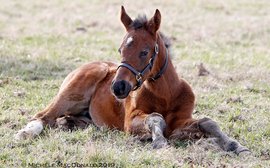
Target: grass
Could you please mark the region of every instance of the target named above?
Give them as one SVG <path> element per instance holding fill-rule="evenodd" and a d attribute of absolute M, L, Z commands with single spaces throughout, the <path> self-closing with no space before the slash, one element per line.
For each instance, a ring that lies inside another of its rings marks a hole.
<path fill-rule="evenodd" d="M 173 1 L 128 1 L 122 2 L 114 0 L 105 2 L 80 0 L 72 1 L 50 0 L 45 2 L 28 0 L 23 3 L 19 1 L 2 1 L 0 8 L 0 152 L 0 167 L 36 167 L 41 166 L 46 167 L 53 164 L 64 167 L 71 163 L 86 164 L 112 164 L 116 167 L 270 167 L 270 161 L 270 72 L 270 27 L 270 3 L 266 0 L 251 1 L 245 0 L 233 1 L 235 0 L 221 1 L 210 0 L 200 1 L 193 0 Z M 120 58 L 117 49 L 124 35 L 124 29 L 119 20 L 119 9 L 124 4 L 132 19 L 140 13 L 145 13 L 149 16 L 153 14 L 155 9 L 160 8 L 162 15 L 162 23 L 161 30 L 173 40 L 173 60 L 179 74 L 183 77 L 192 85 L 197 97 L 196 110 L 193 117 L 199 118 L 207 116 L 217 121 L 226 133 L 251 149 L 253 155 L 242 158 L 230 153 L 223 152 L 202 140 L 196 143 L 178 142 L 170 148 L 158 150 L 151 149 L 151 144 L 138 142 L 135 138 L 118 131 L 104 128 L 98 129 L 92 126 L 87 129 L 70 132 L 52 129 L 47 129 L 37 139 L 20 142 L 13 142 L 13 135 L 26 124 L 34 114 L 45 107 L 56 93 L 65 76 L 72 70 L 86 62 L 97 60 L 103 60 L 119 62 Z M 196 67 L 201 61 L 212 74 L 204 77 L 197 76 L 198 72 Z"/>

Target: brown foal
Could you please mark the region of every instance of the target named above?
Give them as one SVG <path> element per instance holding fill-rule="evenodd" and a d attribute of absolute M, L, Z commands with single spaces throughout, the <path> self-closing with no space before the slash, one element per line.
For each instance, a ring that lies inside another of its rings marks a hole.
<path fill-rule="evenodd" d="M 166 41 L 159 31 L 161 16 L 159 10 L 156 10 L 154 16 L 149 20 L 144 17 L 140 17 L 134 20 L 130 19 L 123 6 L 121 9 L 121 20 L 127 32 L 119 49 L 122 58 L 122 62 L 118 67 L 115 63 L 105 62 L 96 62 L 85 64 L 69 74 L 65 79 L 58 93 L 50 104 L 43 110 L 35 115 L 32 121 L 15 135 L 16 139 L 21 139 L 38 135 L 43 130 L 44 126 L 60 126 L 67 129 L 75 127 L 80 127 L 85 128 L 88 124 L 92 123 L 99 127 L 106 126 L 110 128 L 115 128 L 139 136 L 143 139 L 151 137 L 154 148 L 160 148 L 168 145 L 167 139 L 198 139 L 202 137 L 212 137 L 221 148 L 227 151 L 232 151 L 238 154 L 242 152 L 248 152 L 247 148 L 241 145 L 237 141 L 230 138 L 220 130 L 217 124 L 209 118 L 197 119 L 192 118 L 192 113 L 194 109 L 195 96 L 189 84 L 183 79 L 178 76 L 170 58 Z"/>

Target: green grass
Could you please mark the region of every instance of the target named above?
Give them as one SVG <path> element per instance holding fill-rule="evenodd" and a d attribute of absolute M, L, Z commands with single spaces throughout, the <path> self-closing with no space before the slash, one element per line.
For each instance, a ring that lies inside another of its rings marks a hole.
<path fill-rule="evenodd" d="M 235 0 L 221 1 L 210 0 L 200 1 L 193 0 L 175 1 L 128 1 L 122 2 L 114 0 L 105 2 L 80 0 L 76 1 L 38 1 L 28 0 L 23 2 L 19 1 L 1 1 L 0 10 L 0 159 L 0 167 L 31 167 L 31 163 L 58 165 L 76 163 L 84 164 L 95 163 L 113 163 L 117 167 L 270 167 L 270 49 L 270 30 L 269 25 L 270 19 L 270 3 L 266 0 L 251 1 L 245 0 L 233 1 Z M 75 68 L 89 61 L 104 60 L 116 62 L 121 61 L 117 51 L 124 34 L 124 29 L 120 22 L 119 15 L 120 5 L 124 4 L 132 19 L 140 13 L 145 13 L 149 16 L 153 14 L 155 9 L 159 8 L 162 14 L 162 23 L 161 30 L 173 39 L 173 60 L 179 74 L 191 84 L 197 97 L 195 117 L 200 118 L 207 116 L 218 122 L 223 130 L 230 136 L 238 140 L 252 150 L 252 156 L 242 158 L 230 153 L 223 152 L 202 140 L 196 143 L 177 142 L 169 148 L 158 150 L 151 149 L 151 144 L 140 142 L 135 138 L 118 131 L 104 128 L 98 129 L 92 126 L 84 130 L 69 132 L 52 129 L 47 129 L 36 139 L 17 142 L 13 141 L 13 135 L 26 124 L 33 115 L 46 106 L 57 92 L 60 85 L 66 75 Z M 207 69 L 211 72 L 211 76 L 199 77 L 195 64 L 204 63 Z M 229 101 L 235 98 L 240 98 L 239 102 Z"/>

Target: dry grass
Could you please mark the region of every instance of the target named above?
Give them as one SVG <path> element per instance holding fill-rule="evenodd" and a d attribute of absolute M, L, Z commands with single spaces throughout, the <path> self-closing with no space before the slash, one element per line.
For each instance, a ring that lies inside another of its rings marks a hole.
<path fill-rule="evenodd" d="M 266 0 L 251 1 L 247 0 L 232 0 L 224 1 L 208 0 L 198 1 L 194 0 L 172 1 L 145 1 L 141 0 L 120 2 L 115 0 L 103 2 L 97 0 L 89 1 L 84 0 L 72 1 L 28 1 L 1 1 L 0 12 L 0 135 L 0 167 L 24 167 L 31 163 L 43 163 L 55 164 L 76 162 L 81 163 L 115 163 L 117 167 L 244 167 L 270 167 L 270 161 L 270 85 L 270 2 Z M 124 30 L 119 20 L 119 9 L 122 3 L 133 18 L 140 13 L 145 13 L 149 16 L 153 14 L 155 9 L 159 8 L 162 13 L 162 23 L 161 30 L 173 39 L 173 59 L 178 72 L 192 85 L 197 96 L 196 110 L 194 114 L 197 118 L 207 116 L 219 122 L 223 130 L 251 149 L 253 155 L 241 158 L 230 153 L 225 153 L 203 140 L 197 143 L 179 142 L 168 149 L 152 150 L 150 144 L 143 144 L 134 138 L 117 131 L 108 130 L 104 128 L 98 130 L 94 126 L 84 130 L 68 132 L 47 129 L 39 138 L 18 143 L 13 142 L 13 134 L 26 124 L 33 114 L 44 108 L 56 93 L 61 82 L 71 70 L 88 61 L 101 60 L 106 60 L 118 62 L 120 58 L 117 49 L 124 35 Z M 197 65 L 202 62 L 211 75 L 205 76 L 198 76 Z"/>

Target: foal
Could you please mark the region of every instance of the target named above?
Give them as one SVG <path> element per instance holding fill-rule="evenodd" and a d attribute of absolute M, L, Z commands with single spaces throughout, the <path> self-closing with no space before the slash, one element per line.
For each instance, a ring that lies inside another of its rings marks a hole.
<path fill-rule="evenodd" d="M 99 127 L 104 126 L 111 128 L 115 128 L 139 136 L 143 139 L 152 138 L 152 143 L 154 148 L 160 148 L 168 145 L 167 139 L 197 139 L 203 137 L 213 137 L 221 148 L 227 151 L 232 151 L 238 154 L 241 152 L 248 151 L 248 149 L 229 137 L 221 131 L 216 123 L 209 118 L 205 118 L 197 120 L 192 117 L 192 112 L 194 108 L 195 97 L 189 84 L 184 80 L 178 77 L 169 55 L 168 48 L 163 36 L 158 32 L 161 20 L 161 15 L 158 9 L 150 20 L 143 17 L 132 20 L 128 15 L 123 6 L 121 9 L 121 20 L 125 28 L 127 33 L 119 49 L 122 59 L 122 63 L 118 66 L 109 62 L 97 62 L 85 64 L 69 74 L 65 79 L 58 93 L 51 103 L 43 110 L 35 115 L 32 121 L 24 128 L 17 133 L 15 137 L 17 139 L 29 138 L 40 134 L 45 126 L 61 126 L 68 129 L 75 126 L 80 127 L 86 127 L 90 122 Z"/>

